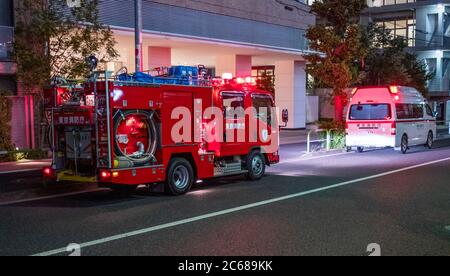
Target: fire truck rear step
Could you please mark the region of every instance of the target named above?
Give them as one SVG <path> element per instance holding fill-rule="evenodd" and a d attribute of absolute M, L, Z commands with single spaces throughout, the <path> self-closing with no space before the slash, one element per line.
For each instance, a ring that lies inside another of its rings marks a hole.
<path fill-rule="evenodd" d="M 246 171 L 242 169 L 242 165 L 240 161 L 239 163 L 227 163 L 223 166 L 216 166 L 214 169 L 214 175 L 215 177 L 240 174 L 247 172 Z"/>

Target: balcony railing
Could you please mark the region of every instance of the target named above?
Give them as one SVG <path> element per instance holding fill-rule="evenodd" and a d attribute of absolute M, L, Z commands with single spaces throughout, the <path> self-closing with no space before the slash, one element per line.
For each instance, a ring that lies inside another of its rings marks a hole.
<path fill-rule="evenodd" d="M 4 26 L 0 26 L 0 61 L 11 61 L 12 59 L 13 42 L 14 34 L 14 28 L 12 27 Z"/>

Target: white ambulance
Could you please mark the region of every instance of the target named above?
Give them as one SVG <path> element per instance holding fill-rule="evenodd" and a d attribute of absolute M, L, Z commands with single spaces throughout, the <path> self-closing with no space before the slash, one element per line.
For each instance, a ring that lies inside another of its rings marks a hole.
<path fill-rule="evenodd" d="M 365 148 L 382 148 L 391 147 L 406 154 L 410 147 L 414 146 L 423 145 L 431 149 L 436 135 L 436 116 L 421 93 L 414 88 L 398 86 L 378 86 L 376 87 L 365 87 L 355 88 L 352 92 L 352 97 L 347 111 L 346 134 L 346 143 L 348 150 L 356 149 L 359 152 L 363 152 Z"/>

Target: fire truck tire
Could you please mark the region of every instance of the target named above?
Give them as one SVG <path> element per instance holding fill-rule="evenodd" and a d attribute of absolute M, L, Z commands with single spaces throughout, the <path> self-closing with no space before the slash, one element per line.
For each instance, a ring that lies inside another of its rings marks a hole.
<path fill-rule="evenodd" d="M 247 176 L 247 179 L 254 181 L 259 180 L 264 176 L 266 168 L 266 163 L 264 155 L 263 155 L 258 151 L 253 151 L 247 158 L 247 159 L 246 163 L 248 172 L 246 176 Z"/>
<path fill-rule="evenodd" d="M 189 161 L 183 158 L 174 158 L 170 163 L 166 181 L 165 184 L 165 192 L 170 195 L 174 195 L 174 196 L 186 194 L 191 188 L 194 182 L 194 171 L 192 166 Z"/>

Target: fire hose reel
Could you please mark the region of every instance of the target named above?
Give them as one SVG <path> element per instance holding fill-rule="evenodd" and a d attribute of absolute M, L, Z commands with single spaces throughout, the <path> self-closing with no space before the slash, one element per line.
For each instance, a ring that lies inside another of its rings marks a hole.
<path fill-rule="evenodd" d="M 121 167 L 134 167 L 147 165 L 156 162 L 155 154 L 157 145 L 158 137 L 154 111 L 132 110 L 125 111 L 118 111 L 114 117 L 114 134 L 115 136 L 114 151 L 117 158 L 116 162 L 116 166 Z"/>

